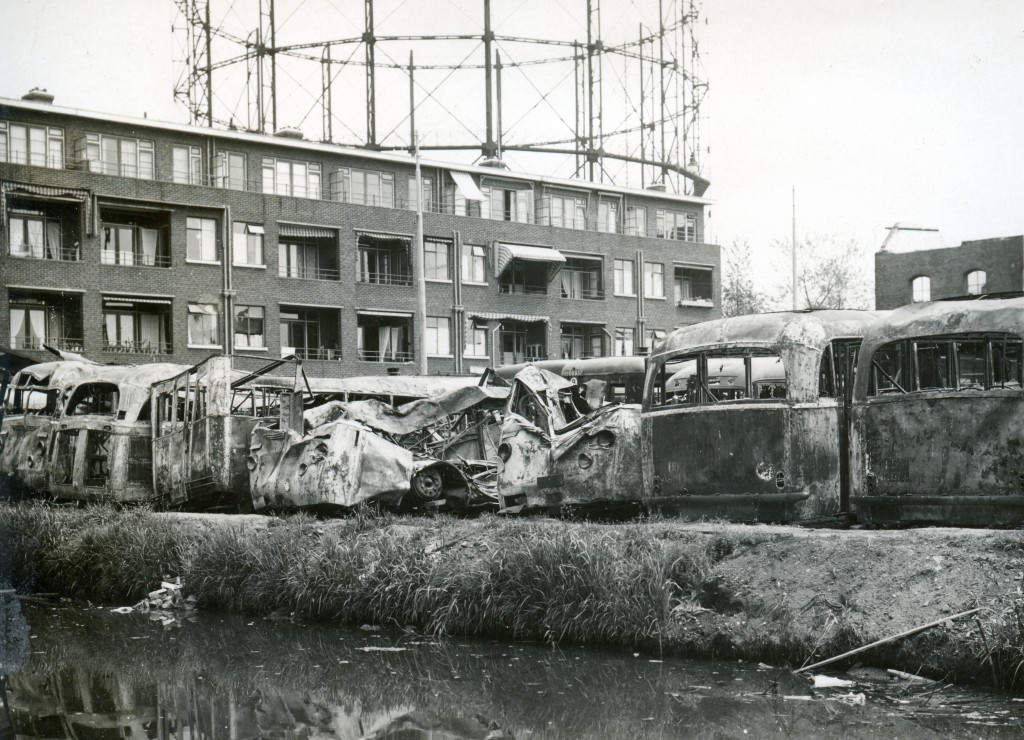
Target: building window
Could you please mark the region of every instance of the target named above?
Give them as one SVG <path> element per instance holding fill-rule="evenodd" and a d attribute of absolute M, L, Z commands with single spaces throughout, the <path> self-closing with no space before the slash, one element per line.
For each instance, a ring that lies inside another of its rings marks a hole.
<path fill-rule="evenodd" d="M 625 230 L 627 234 L 638 236 L 647 236 L 646 213 L 646 208 L 635 206 L 627 207 Z"/>
<path fill-rule="evenodd" d="M 219 330 L 219 312 L 217 304 L 197 303 L 188 303 L 188 314 L 187 333 L 189 346 L 200 347 L 220 347 Z"/>
<path fill-rule="evenodd" d="M 498 345 L 500 365 L 508 365 L 547 359 L 546 346 L 546 325 L 542 322 L 523 322 L 509 319 L 502 321 L 502 327 L 498 334 Z"/>
<path fill-rule="evenodd" d="M 321 198 L 321 169 L 320 164 L 269 158 L 262 158 L 263 193 L 273 193 L 279 195 L 317 199 Z"/>
<path fill-rule="evenodd" d="M 198 185 L 203 184 L 202 167 L 202 155 L 200 147 L 192 146 L 173 146 L 172 151 L 172 180 L 176 183 Z"/>
<path fill-rule="evenodd" d="M 657 329 L 649 329 L 646 333 L 646 345 L 648 349 L 653 348 L 656 341 L 664 339 L 666 335 L 666 331 Z"/>
<path fill-rule="evenodd" d="M 487 344 L 487 339 L 488 331 L 485 325 L 481 325 L 471 321 L 466 328 L 465 337 L 464 356 L 471 357 L 488 357 Z"/>
<path fill-rule="evenodd" d="M 451 278 L 449 264 L 449 243 L 434 241 L 424 241 L 424 275 L 425 279 L 449 281 Z"/>
<path fill-rule="evenodd" d="M 154 179 L 154 141 L 124 138 L 88 133 L 79 143 L 76 156 L 91 172 L 143 179 Z"/>
<path fill-rule="evenodd" d="M 242 349 L 265 348 L 264 308 L 260 306 L 242 305 L 235 305 L 233 330 L 234 338 L 234 347 Z"/>
<path fill-rule="evenodd" d="M 463 244 L 461 248 L 462 252 L 462 282 L 486 283 L 486 250 L 484 246 L 476 245 Z"/>
<path fill-rule="evenodd" d="M 604 332 L 601 326 L 582 324 L 561 323 L 561 359 L 582 359 L 592 357 L 600 357 L 604 355 Z"/>
<path fill-rule="evenodd" d="M 0 161 L 16 164 L 24 164 L 54 168 L 64 168 L 64 133 L 63 128 L 21 125 L 9 122 L 0 122 Z"/>
<path fill-rule="evenodd" d="M 30 291 L 11 289 L 8 293 L 11 349 L 39 350 L 43 348 L 43 344 L 65 350 L 83 352 L 82 297 L 78 294 L 44 293 L 40 291 Z"/>
<path fill-rule="evenodd" d="M 450 321 L 448 317 L 436 317 L 426 316 L 425 321 L 425 350 L 428 356 L 451 356 L 450 329 Z"/>
<path fill-rule="evenodd" d="M 413 360 L 412 343 L 412 316 L 405 314 L 399 315 L 386 312 L 357 313 L 357 350 L 359 359 L 372 362 L 404 362 Z"/>
<path fill-rule="evenodd" d="M 614 338 L 614 356 L 632 356 L 634 353 L 634 328 L 616 328 Z"/>
<path fill-rule="evenodd" d="M 548 289 L 549 269 L 548 264 L 522 260 L 515 257 L 500 276 L 499 292 L 509 294 L 546 295 Z"/>
<path fill-rule="evenodd" d="M 218 261 L 217 246 L 217 222 L 213 219 L 190 217 L 186 218 L 187 233 L 187 258 L 190 260 L 206 262 L 214 262 Z"/>
<path fill-rule="evenodd" d="M 981 270 L 975 270 L 967 274 L 967 293 L 970 295 L 980 295 L 986 292 L 987 288 L 987 276 L 985 271 Z"/>
<path fill-rule="evenodd" d="M 644 262 L 644 296 L 650 298 L 664 298 L 664 265 L 660 263 Z"/>
<path fill-rule="evenodd" d="M 614 291 L 616 295 L 632 296 L 636 294 L 636 289 L 634 277 L 634 262 L 631 260 L 622 260 L 616 259 L 614 262 Z"/>
<path fill-rule="evenodd" d="M 911 286 L 912 288 L 912 302 L 926 302 L 931 300 L 930 291 L 930 278 L 926 276 L 918 276 L 912 280 Z"/>
<path fill-rule="evenodd" d="M 345 168 L 341 168 L 331 173 L 331 199 L 336 201 L 364 205 L 394 208 L 394 177 L 393 173 Z"/>
<path fill-rule="evenodd" d="M 239 190 L 246 190 L 246 159 L 244 154 L 228 152 L 222 152 L 218 154 L 215 168 L 214 183 L 217 187 Z"/>
<path fill-rule="evenodd" d="M 586 217 L 587 199 L 571 196 L 549 195 L 542 199 L 541 204 L 540 222 L 552 226 L 576 229 L 586 229 Z"/>
<path fill-rule="evenodd" d="M 618 233 L 619 229 L 619 202 L 600 200 L 598 208 L 598 221 L 597 230 L 601 232 L 612 233 Z"/>
<path fill-rule="evenodd" d="M 170 338 L 170 299 L 150 299 L 122 298 L 114 296 L 103 296 L 103 309 L 104 351 L 144 354 L 170 354 L 172 350 Z"/>
<path fill-rule="evenodd" d="M 105 223 L 102 228 L 101 264 L 132 266 L 148 266 L 167 267 L 171 265 L 163 230 L 130 224 Z"/>
<path fill-rule="evenodd" d="M 8 215 L 8 229 L 9 251 L 12 256 L 29 258 L 58 260 L 62 259 L 77 260 L 77 249 L 69 250 L 67 256 L 62 249 L 62 232 L 60 219 L 49 217 L 43 212 L 27 212 L 11 211 Z"/>
<path fill-rule="evenodd" d="M 675 303 L 684 305 L 691 303 L 705 305 L 713 303 L 713 291 L 712 270 L 708 268 L 693 268 L 676 266 L 674 277 Z"/>
<path fill-rule="evenodd" d="M 485 199 L 481 202 L 481 218 L 514 222 L 529 223 L 531 210 L 531 197 L 532 191 L 524 189 L 514 189 L 486 186 L 479 188 Z"/>
<path fill-rule="evenodd" d="M 659 238 L 693 242 L 697 240 L 696 231 L 696 217 L 690 214 L 659 210 L 656 213 L 656 236 Z"/>
<path fill-rule="evenodd" d="M 264 253 L 263 253 L 265 230 L 262 225 L 242 222 L 233 222 L 233 264 L 240 266 L 264 266 Z"/>
<path fill-rule="evenodd" d="M 335 360 L 341 358 L 339 317 L 337 310 L 307 308 L 281 305 L 279 315 L 281 357 L 293 355 L 303 359 Z"/>
<path fill-rule="evenodd" d="M 422 212 L 433 212 L 437 210 L 434 205 L 433 198 L 433 191 L 432 178 L 421 176 L 421 184 Z M 407 208 L 414 211 L 417 209 L 416 194 L 416 177 L 409 177 L 407 190 L 408 194 L 408 199 Z"/>
<path fill-rule="evenodd" d="M 364 283 L 412 286 L 412 278 L 410 260 L 410 252 L 411 240 L 406 237 L 384 235 L 358 234 L 358 281 Z"/>
<path fill-rule="evenodd" d="M 571 257 L 567 257 L 565 265 L 559 274 L 561 289 L 561 298 L 599 300 L 604 298 L 602 275 L 603 271 L 603 262 L 599 259 L 594 259 Z"/>

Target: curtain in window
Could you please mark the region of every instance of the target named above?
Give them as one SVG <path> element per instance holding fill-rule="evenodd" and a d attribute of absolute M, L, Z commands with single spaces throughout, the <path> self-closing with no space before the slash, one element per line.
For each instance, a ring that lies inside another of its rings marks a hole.
<path fill-rule="evenodd" d="M 108 347 L 116 347 L 118 342 L 117 325 L 117 314 L 109 313 L 104 315 L 105 322 L 104 326 L 105 336 L 105 342 Z"/>
<path fill-rule="evenodd" d="M 19 256 L 28 256 L 30 251 L 25 241 L 24 230 L 25 228 L 23 219 L 11 217 L 9 226 L 10 251 L 12 255 Z"/>
<path fill-rule="evenodd" d="M 162 351 L 164 342 L 163 331 L 164 323 L 161 316 L 154 314 L 142 314 L 140 317 L 139 339 L 143 346 L 150 351 Z"/>
<path fill-rule="evenodd" d="M 26 313 L 24 309 L 16 308 L 10 308 L 11 344 L 13 348 L 20 348 L 21 345 L 19 340 L 25 337 L 25 325 Z"/>
<path fill-rule="evenodd" d="M 158 243 L 158 231 L 154 229 L 140 229 L 142 248 L 142 264 L 152 266 L 156 264 L 156 260 Z"/>
<path fill-rule="evenodd" d="M 40 220 L 33 219 L 26 221 L 27 227 L 28 244 L 30 256 L 34 258 L 41 259 L 44 255 L 44 223 Z"/>
<path fill-rule="evenodd" d="M 31 310 L 28 312 L 31 331 L 32 346 L 39 347 L 46 338 L 45 331 L 45 315 L 43 310 Z"/>
<path fill-rule="evenodd" d="M 60 223 L 55 221 L 48 221 L 46 224 L 46 257 L 49 259 L 60 259 L 61 237 L 61 230 Z"/>

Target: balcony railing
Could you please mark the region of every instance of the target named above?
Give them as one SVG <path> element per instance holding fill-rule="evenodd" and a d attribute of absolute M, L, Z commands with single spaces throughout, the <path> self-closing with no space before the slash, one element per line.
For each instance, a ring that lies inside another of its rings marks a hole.
<path fill-rule="evenodd" d="M 358 349 L 358 359 L 363 361 L 384 363 L 391 362 L 411 362 L 414 358 L 414 353 L 410 351 L 380 350 L 374 350 Z"/>
<path fill-rule="evenodd" d="M 364 271 L 359 273 L 358 280 L 361 283 L 386 285 L 407 286 L 412 285 L 412 276 L 409 274 L 390 271 L 378 272 L 372 271 L 368 272 Z"/>
<path fill-rule="evenodd" d="M 340 270 L 318 267 L 279 266 L 278 277 L 298 279 L 338 281 L 340 277 Z"/>
<path fill-rule="evenodd" d="M 28 248 L 30 252 L 10 252 L 12 257 L 57 261 L 80 261 L 80 254 L 78 248 L 74 247 L 61 248 L 57 249 L 35 245 Z"/>
<path fill-rule="evenodd" d="M 340 348 L 310 347 L 282 347 L 282 357 L 293 355 L 299 359 L 308 360 L 320 360 L 333 361 L 342 359 L 342 352 Z"/>
<path fill-rule="evenodd" d="M 603 288 L 572 288 L 567 290 L 563 287 L 562 292 L 562 298 L 570 299 L 593 300 L 603 300 L 605 296 Z"/>
<path fill-rule="evenodd" d="M 538 295 L 547 295 L 547 285 L 516 284 L 512 283 L 500 283 L 500 293 L 505 294 Z"/>
<path fill-rule="evenodd" d="M 170 255 L 150 255 L 134 252 L 117 252 L 109 250 L 102 250 L 100 264 L 127 266 L 171 267 L 171 262 Z"/>
<path fill-rule="evenodd" d="M 18 336 L 11 339 L 12 349 L 33 350 L 40 350 L 44 349 L 43 345 L 66 351 L 81 352 L 84 350 L 84 340 L 81 338 L 72 338 L 68 337 L 60 338 L 43 338 Z"/>
<path fill-rule="evenodd" d="M 107 342 L 102 349 L 103 352 L 111 353 L 132 354 L 145 354 L 149 355 L 162 354 L 171 354 L 173 350 L 170 342 L 162 342 L 150 340 L 136 340 L 134 341 L 129 341 Z"/>

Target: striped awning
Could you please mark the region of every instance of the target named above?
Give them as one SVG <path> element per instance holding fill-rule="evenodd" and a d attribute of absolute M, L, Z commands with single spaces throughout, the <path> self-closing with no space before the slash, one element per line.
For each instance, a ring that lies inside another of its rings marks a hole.
<path fill-rule="evenodd" d="M 376 239 L 396 241 L 402 242 L 407 244 L 411 243 L 412 238 L 407 235 L 392 234 L 380 232 L 360 230 L 356 230 L 357 236 L 358 238 L 367 237 Z"/>
<path fill-rule="evenodd" d="M 498 243 L 497 272 L 499 277 L 511 266 L 512 260 L 517 259 L 529 262 L 539 262 L 548 264 L 548 273 L 547 278 L 549 282 L 555 277 L 565 264 L 566 258 L 557 250 L 552 248 L 533 246 Z"/>
<path fill-rule="evenodd" d="M 131 296 L 109 295 L 103 295 L 103 301 L 105 305 L 111 302 L 141 304 L 166 305 L 172 305 L 172 300 L 169 298 L 155 298 Z"/>
<path fill-rule="evenodd" d="M 493 320 L 497 321 L 512 320 L 527 323 L 549 322 L 549 317 L 545 316 L 515 314 L 511 313 L 485 312 L 468 310 L 466 314 L 468 318 L 473 318 L 483 320 Z"/>
<path fill-rule="evenodd" d="M 303 238 L 332 238 L 336 236 L 336 231 L 332 229 L 314 226 L 278 223 L 280 237 Z"/>
<path fill-rule="evenodd" d="M 483 201 L 484 197 L 482 193 L 475 183 L 472 177 L 469 173 L 457 171 L 450 171 L 449 173 L 456 185 L 456 187 L 466 200 L 479 201 Z"/>
<path fill-rule="evenodd" d="M 38 196 L 85 201 L 89 198 L 89 192 L 85 190 L 51 186 L 5 181 L 2 186 L 5 195 L 10 194 L 26 193 Z"/>

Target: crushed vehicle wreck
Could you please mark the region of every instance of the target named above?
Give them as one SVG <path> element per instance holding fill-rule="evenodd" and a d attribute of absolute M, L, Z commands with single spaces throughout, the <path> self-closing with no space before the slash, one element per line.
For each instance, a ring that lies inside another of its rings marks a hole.
<path fill-rule="evenodd" d="M 503 366 L 495 370 L 496 375 L 510 382 L 524 367 L 531 366 L 548 371 L 573 383 L 584 384 L 592 380 L 604 381 L 604 403 L 618 402 L 623 403 L 640 404 L 642 400 L 646 370 L 646 356 L 616 356 L 614 357 L 595 357 L 580 359 L 543 360 L 537 362 Z"/>
<path fill-rule="evenodd" d="M 593 380 L 579 385 L 538 367 L 527 366 L 515 376 L 501 430 L 500 459 L 497 481 L 501 511 L 509 514 L 532 510 L 544 510 L 553 513 L 578 508 L 638 507 L 641 494 L 639 406 L 623 404 L 602 405 L 607 388 L 605 381 Z"/>
<path fill-rule="evenodd" d="M 677 329 L 655 347 L 647 378 L 642 416 L 644 489 L 650 508 L 690 517 L 713 516 L 738 521 L 809 521 L 833 518 L 849 511 L 848 412 L 857 355 L 864 332 L 881 314 L 866 311 L 820 310 L 742 316 L 711 321 Z"/>
<path fill-rule="evenodd" d="M 249 373 L 235 368 L 230 357 L 214 357 L 152 386 L 156 419 L 153 442 L 154 484 L 161 506 L 204 510 L 214 508 L 251 508 L 250 469 L 247 464 L 254 431 L 303 431 L 303 413 L 314 413 L 318 407 L 338 402 L 371 399 L 386 405 L 434 396 L 477 382 L 478 378 L 383 376 L 343 378 L 307 377 L 300 363 L 293 356 L 277 360 Z M 283 366 L 293 366 L 291 376 L 271 375 Z"/>
<path fill-rule="evenodd" d="M 254 511 L 286 509 L 350 509 L 372 501 L 385 506 L 415 509 L 444 507 L 462 512 L 496 507 L 493 480 L 499 419 L 508 394 L 508 388 L 485 384 L 458 388 L 442 395 L 410 402 L 397 408 L 377 399 L 347 402 L 335 400 L 304 411 L 302 429 L 259 425 L 252 432 L 248 463 Z"/>
<path fill-rule="evenodd" d="M 862 522 L 879 525 L 920 524 L 997 527 L 1024 525 L 1024 428 L 1021 421 L 1024 394 L 1024 298 L 996 296 L 915 304 L 896 309 L 865 334 L 853 397 L 851 439 L 852 508 Z"/>
<path fill-rule="evenodd" d="M 183 366 L 164 363 L 137 365 L 101 365 L 71 359 L 30 366 L 17 374 L 8 388 L 2 432 L 3 450 L 0 454 L 0 469 L 14 487 L 51 495 L 60 499 L 132 503 L 151 502 L 154 497 L 151 462 L 151 408 L 149 392 L 150 384 L 183 371 Z"/>

